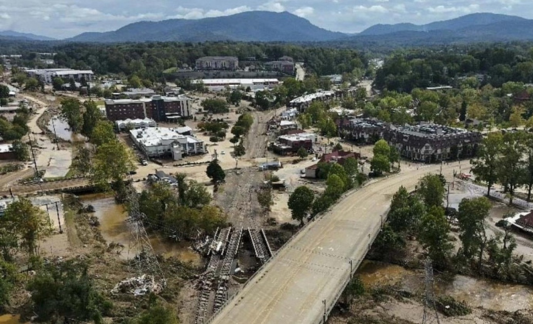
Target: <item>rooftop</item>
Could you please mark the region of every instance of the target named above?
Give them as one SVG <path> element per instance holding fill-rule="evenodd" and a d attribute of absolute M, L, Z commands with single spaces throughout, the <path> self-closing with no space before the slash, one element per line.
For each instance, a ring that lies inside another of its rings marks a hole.
<path fill-rule="evenodd" d="M 107 105 L 120 104 L 142 103 L 150 102 L 154 100 L 162 100 L 166 102 L 173 102 L 186 100 L 190 100 L 190 98 L 184 95 L 180 95 L 176 97 L 158 96 L 152 96 L 151 98 L 129 99 L 108 99 L 105 101 Z"/>
<path fill-rule="evenodd" d="M 303 103 L 312 101 L 315 99 L 321 98 L 334 95 L 336 93 L 333 91 L 320 91 L 312 94 L 308 94 L 294 99 L 289 102 L 291 103 Z"/>
<path fill-rule="evenodd" d="M 279 82 L 279 80 L 274 78 L 259 78 L 255 79 L 255 78 L 251 79 L 237 78 L 234 78 L 230 79 L 203 79 L 193 80 L 190 82 L 194 84 L 201 83 L 213 85 L 238 84 L 250 84 L 271 83 L 275 83 Z"/>
<path fill-rule="evenodd" d="M 151 127 L 153 128 L 149 128 L 130 130 L 130 134 L 137 139 L 138 142 L 147 147 L 151 146 L 168 145 L 175 141 L 191 143 L 200 143 L 203 142 L 189 135 L 183 135 L 179 134 L 178 130 L 173 128 Z"/>
<path fill-rule="evenodd" d="M 6 153 L 11 151 L 12 149 L 12 145 L 10 144 L 0 144 L 0 153 Z"/>

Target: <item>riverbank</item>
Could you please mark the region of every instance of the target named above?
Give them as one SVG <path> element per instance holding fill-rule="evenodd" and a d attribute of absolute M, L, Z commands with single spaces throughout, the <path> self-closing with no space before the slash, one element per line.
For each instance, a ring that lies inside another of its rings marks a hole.
<path fill-rule="evenodd" d="M 406 324 L 411 323 L 421 323 L 424 314 L 425 274 L 424 269 L 412 270 L 396 265 L 370 261 L 365 261 L 359 269 L 357 273 L 365 288 L 365 294 L 354 301 L 349 309 L 342 311 L 338 308 L 332 315 L 328 323 L 377 323 L 381 324 L 394 323 Z M 434 291 L 436 299 L 450 297 L 459 302 L 464 302 L 471 310 L 470 314 L 462 316 L 446 317 L 443 313 L 438 313 L 441 324 L 477 323 L 490 324 L 523 323 L 533 323 L 533 288 L 521 285 L 505 284 L 489 280 L 481 279 L 458 275 L 451 275 L 435 271 Z"/>

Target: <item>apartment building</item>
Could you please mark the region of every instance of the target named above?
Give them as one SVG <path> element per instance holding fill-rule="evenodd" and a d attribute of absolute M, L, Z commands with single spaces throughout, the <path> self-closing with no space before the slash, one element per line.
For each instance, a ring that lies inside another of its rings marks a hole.
<path fill-rule="evenodd" d="M 191 107 L 191 98 L 181 95 L 176 97 L 154 96 L 150 98 L 132 99 L 128 99 L 106 100 L 105 105 L 107 118 L 112 121 L 131 119 L 141 119 L 150 118 L 157 122 L 167 122 L 184 117 L 188 117 L 192 115 Z"/>
<path fill-rule="evenodd" d="M 239 61 L 237 57 L 227 56 L 206 56 L 208 57 L 203 57 L 196 60 L 196 70 L 236 70 L 239 65 Z"/>

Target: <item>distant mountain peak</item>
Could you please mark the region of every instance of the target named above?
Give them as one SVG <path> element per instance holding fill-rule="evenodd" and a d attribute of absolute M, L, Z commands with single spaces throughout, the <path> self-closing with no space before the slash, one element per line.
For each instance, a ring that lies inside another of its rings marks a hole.
<path fill-rule="evenodd" d="M 458 30 L 464 28 L 508 21 L 524 21 L 528 19 L 516 16 L 491 13 L 473 13 L 447 20 L 438 21 L 423 25 L 417 25 L 410 23 L 388 24 L 380 24 L 374 25 L 362 31 L 359 35 L 385 35 L 399 32 L 416 31 L 422 32 L 440 30 Z"/>
<path fill-rule="evenodd" d="M 172 19 L 155 22 L 143 21 L 130 24 L 111 32 L 101 33 L 84 33 L 67 40 L 81 42 L 120 42 L 167 41 L 180 41 L 195 42 L 228 40 L 235 41 L 248 41 L 271 42 L 275 41 L 294 42 L 326 41 L 343 38 L 348 35 L 323 29 L 312 24 L 306 19 L 288 12 L 248 11 L 232 15 L 191 20 L 185 19 Z"/>

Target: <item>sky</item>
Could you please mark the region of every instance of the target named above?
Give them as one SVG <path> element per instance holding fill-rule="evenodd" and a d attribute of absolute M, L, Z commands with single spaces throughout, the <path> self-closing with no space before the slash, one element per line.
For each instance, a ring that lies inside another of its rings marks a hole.
<path fill-rule="evenodd" d="M 312 23 L 327 30 L 355 33 L 377 23 L 388 24 L 406 22 L 421 24 L 458 17 L 467 14 L 479 12 L 490 12 L 521 16 L 527 18 L 533 18 L 533 1 L 529 0 L 225 0 L 221 1 L 203 0 L 186 1 L 182 0 L 66 0 L 0 0 L 0 30 L 13 30 L 21 32 L 29 32 L 56 38 L 71 37 L 83 32 L 98 32 L 114 30 L 133 22 L 145 20 L 155 21 L 176 18 L 195 19 L 235 14 L 246 11 L 263 10 L 280 12 L 287 11 L 307 19 Z"/>

